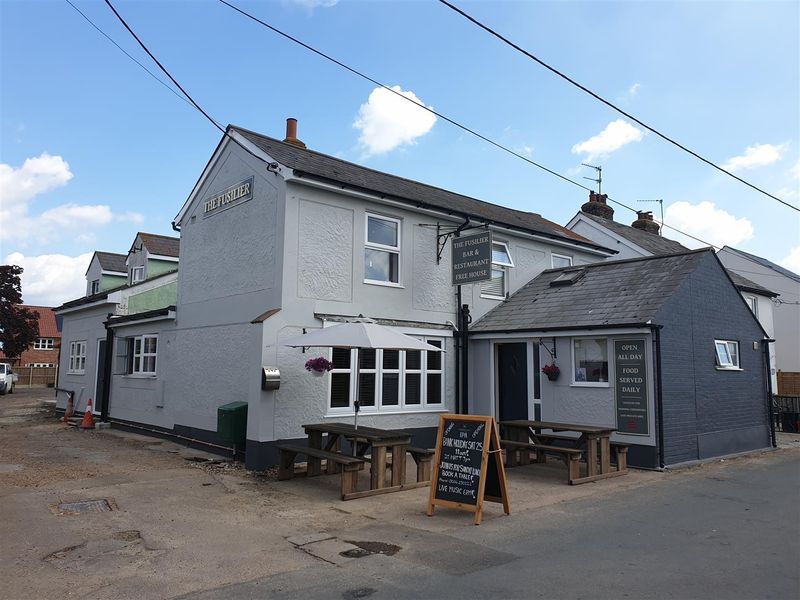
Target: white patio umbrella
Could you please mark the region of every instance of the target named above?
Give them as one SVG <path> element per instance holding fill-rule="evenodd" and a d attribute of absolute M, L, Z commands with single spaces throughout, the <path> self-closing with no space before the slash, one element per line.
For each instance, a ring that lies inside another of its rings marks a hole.
<path fill-rule="evenodd" d="M 349 349 L 419 350 L 426 351 L 443 352 L 442 349 L 378 324 L 374 320 L 362 317 L 358 317 L 350 321 L 291 338 L 284 341 L 282 345 L 289 347 L 319 347 Z M 360 405 L 359 398 L 359 359 L 357 359 L 353 370 L 355 379 L 354 388 L 355 427 L 357 428 Z"/>

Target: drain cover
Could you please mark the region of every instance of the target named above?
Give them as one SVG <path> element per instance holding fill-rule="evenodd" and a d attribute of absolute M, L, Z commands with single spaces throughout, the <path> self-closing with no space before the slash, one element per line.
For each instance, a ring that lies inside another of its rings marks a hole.
<path fill-rule="evenodd" d="M 80 514 L 88 513 L 107 512 L 112 510 L 112 504 L 106 499 L 100 499 L 98 500 L 92 500 L 69 503 L 62 503 L 58 505 L 58 510 L 63 513 Z"/>
<path fill-rule="evenodd" d="M 354 548 L 349 550 L 338 553 L 343 557 L 350 558 L 359 558 L 373 554 L 374 553 L 370 551 L 362 548 Z"/>

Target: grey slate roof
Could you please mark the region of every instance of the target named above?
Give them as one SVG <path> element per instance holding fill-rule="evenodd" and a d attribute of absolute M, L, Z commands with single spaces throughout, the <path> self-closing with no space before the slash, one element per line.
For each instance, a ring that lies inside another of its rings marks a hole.
<path fill-rule="evenodd" d="M 292 145 L 230 124 L 228 129 L 236 131 L 280 163 L 292 169 L 297 177 L 309 176 L 388 196 L 416 206 L 442 210 L 458 216 L 466 216 L 550 237 L 563 239 L 586 247 L 609 250 L 536 213 L 515 210 L 400 177 L 377 171 L 324 154 Z"/>
<path fill-rule="evenodd" d="M 689 249 L 676 241 L 611 220 L 600 217 L 581 211 L 582 215 L 600 224 L 618 235 L 627 239 L 643 249 L 655 255 L 680 253 L 688 251 Z"/>
<path fill-rule="evenodd" d="M 653 320 L 664 303 L 709 253 L 713 255 L 713 250 L 709 248 L 670 255 L 647 257 L 548 270 L 543 272 L 470 327 L 470 333 L 567 329 L 632 325 L 641 325 Z M 572 285 L 553 287 L 549 283 L 566 271 L 576 271 L 585 268 L 585 274 Z"/>
<path fill-rule="evenodd" d="M 756 294 L 771 297 L 776 297 L 781 295 L 777 293 L 767 289 L 760 285 L 729 269 L 725 269 L 733 281 L 737 288 L 743 291 L 751 292 Z"/>
<path fill-rule="evenodd" d="M 786 277 L 796 282 L 800 282 L 800 275 L 795 273 L 768 260 L 758 256 L 738 250 L 729 246 L 726 246 L 722 249 L 726 249 L 745 258 L 749 259 Z"/>
<path fill-rule="evenodd" d="M 127 273 L 126 259 L 127 255 L 97 251 L 95 253 L 101 266 L 102 270 L 107 271 L 123 273 L 123 274 Z"/>
<path fill-rule="evenodd" d="M 175 257 L 179 257 L 179 252 L 180 238 L 140 232 L 137 235 L 147 249 L 149 253 L 164 256 Z"/>

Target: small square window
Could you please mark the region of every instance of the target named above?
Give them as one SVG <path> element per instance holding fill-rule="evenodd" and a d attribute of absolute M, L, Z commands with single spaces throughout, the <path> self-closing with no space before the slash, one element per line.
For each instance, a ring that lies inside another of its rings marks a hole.
<path fill-rule="evenodd" d="M 551 263 L 553 268 L 559 268 L 568 267 L 573 265 L 573 260 L 571 256 L 552 253 L 551 256 Z"/>
<path fill-rule="evenodd" d="M 715 340 L 715 353 L 716 365 L 718 369 L 741 369 L 740 364 L 739 345 L 738 341 L 720 340 Z"/>

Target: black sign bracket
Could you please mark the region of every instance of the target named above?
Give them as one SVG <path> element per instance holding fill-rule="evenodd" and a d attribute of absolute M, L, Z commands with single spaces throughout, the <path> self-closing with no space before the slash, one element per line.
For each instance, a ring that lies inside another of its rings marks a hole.
<path fill-rule="evenodd" d="M 443 226 L 438 222 L 436 223 L 437 239 L 436 261 L 437 265 L 440 264 L 442 254 L 448 240 L 453 236 L 458 237 L 463 230 L 472 229 L 488 229 L 488 223 L 472 226 L 470 225 L 471 221 L 467 218 L 463 223 L 457 226 Z"/>

